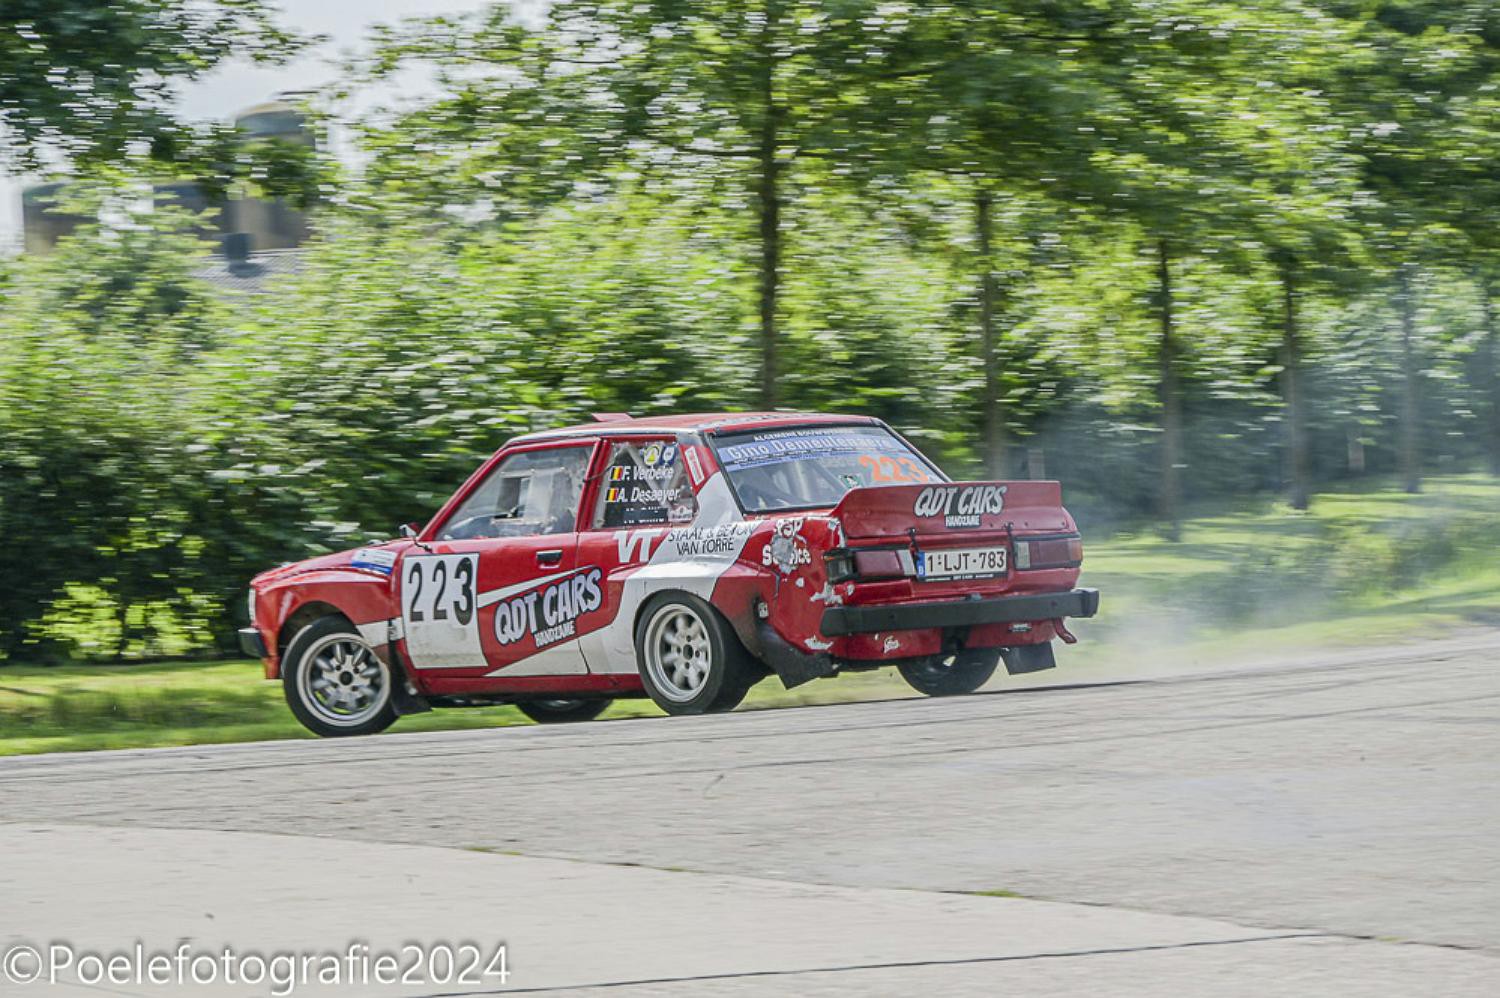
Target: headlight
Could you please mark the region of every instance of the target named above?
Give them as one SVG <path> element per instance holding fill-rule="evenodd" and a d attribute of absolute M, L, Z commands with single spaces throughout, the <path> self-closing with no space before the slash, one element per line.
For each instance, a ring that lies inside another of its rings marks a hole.
<path fill-rule="evenodd" d="M 248 620 L 251 627 L 255 626 L 256 622 L 256 593 L 253 588 L 248 591 L 247 598 L 247 606 Z"/>

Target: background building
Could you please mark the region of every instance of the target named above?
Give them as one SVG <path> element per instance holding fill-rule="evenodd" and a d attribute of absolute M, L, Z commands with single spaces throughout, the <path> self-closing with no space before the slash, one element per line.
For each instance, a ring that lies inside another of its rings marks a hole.
<path fill-rule="evenodd" d="M 306 214 L 281 200 L 256 197 L 232 197 L 218 210 L 216 224 L 205 232 L 205 237 L 223 239 L 226 258 L 244 264 L 262 252 L 295 249 L 308 237 Z M 54 248 L 59 240 L 87 219 L 59 209 L 54 204 L 67 182 L 33 184 L 22 191 L 23 250 L 28 253 L 45 253 Z M 232 122 L 247 140 L 274 140 L 316 148 L 317 140 L 300 109 L 292 102 L 298 95 L 289 93 L 267 102 L 248 107 L 234 116 Z M 192 211 L 204 212 L 213 207 L 201 186 L 190 181 L 156 185 L 154 192 L 157 203 L 173 203 Z"/>

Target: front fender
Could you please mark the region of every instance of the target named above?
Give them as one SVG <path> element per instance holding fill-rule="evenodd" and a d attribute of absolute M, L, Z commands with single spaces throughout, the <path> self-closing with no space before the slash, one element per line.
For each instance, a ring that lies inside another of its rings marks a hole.
<path fill-rule="evenodd" d="M 388 622 L 400 615 L 390 578 L 357 570 L 331 569 L 310 572 L 275 581 L 257 592 L 257 627 L 269 653 L 265 663 L 265 674 L 268 679 L 280 678 L 280 652 L 296 631 L 319 617 L 332 613 L 341 614 L 357 627 L 368 642 L 379 651 L 387 643 L 386 630 Z"/>

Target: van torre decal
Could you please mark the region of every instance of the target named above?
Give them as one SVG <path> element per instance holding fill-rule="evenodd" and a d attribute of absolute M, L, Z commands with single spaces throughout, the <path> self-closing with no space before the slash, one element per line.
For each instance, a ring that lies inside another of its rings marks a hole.
<path fill-rule="evenodd" d="M 978 528 L 981 524 L 981 516 L 985 514 L 998 514 L 1003 510 L 1006 486 L 988 485 L 934 486 L 923 488 L 914 501 L 913 514 L 919 517 L 943 516 L 947 528 Z"/>
<path fill-rule="evenodd" d="M 576 622 L 581 615 L 598 609 L 602 605 L 601 568 L 591 566 L 576 571 L 572 574 L 496 604 L 494 634 L 500 645 L 509 645 L 531 634 L 538 649 L 576 635 Z"/>
<path fill-rule="evenodd" d="M 712 526 L 663 529 L 659 528 L 635 531 L 617 530 L 614 535 L 618 545 L 618 557 L 622 564 L 651 561 L 656 558 L 666 562 L 702 560 L 715 561 L 733 561 L 756 524 L 752 522 L 734 522 Z"/>

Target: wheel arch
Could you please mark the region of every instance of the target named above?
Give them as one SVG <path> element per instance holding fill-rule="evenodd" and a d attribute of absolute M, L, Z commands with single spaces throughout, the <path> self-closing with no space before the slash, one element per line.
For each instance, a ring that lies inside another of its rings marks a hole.
<path fill-rule="evenodd" d="M 338 616 L 355 628 L 386 621 L 397 614 L 388 579 L 359 572 L 319 572 L 300 576 L 271 586 L 261 592 L 261 605 L 267 609 L 262 633 L 269 647 L 266 675 L 268 679 L 279 678 L 282 670 L 281 658 L 290 643 L 303 628 L 323 617 Z"/>
<path fill-rule="evenodd" d="M 331 616 L 340 617 L 352 627 L 356 626 L 343 610 L 331 603 L 316 598 L 303 603 L 285 618 L 277 633 L 276 649 L 278 666 L 292 640 L 306 627 L 319 620 Z"/>
<path fill-rule="evenodd" d="M 665 586 L 642 599 L 634 617 L 633 635 L 637 664 L 647 695 L 669 714 L 730 711 L 741 702 L 749 688 L 765 674 L 763 665 L 745 645 L 728 614 L 710 598 L 689 588 Z M 712 619 L 705 621 L 708 627 L 718 633 L 723 653 L 714 688 L 706 690 L 700 686 L 690 707 L 657 693 L 645 660 L 643 628 L 652 615 L 665 605 L 675 601 L 701 614 L 697 607 L 704 607 Z"/>
<path fill-rule="evenodd" d="M 664 587 L 653 591 L 646 595 L 640 601 L 635 610 L 630 633 L 633 641 L 648 614 L 651 610 L 666 598 L 687 595 L 702 599 L 702 597 L 685 589 L 670 587 Z"/>
<path fill-rule="evenodd" d="M 706 605 L 724 624 L 729 634 L 733 635 L 748 652 L 748 649 L 733 619 L 714 603 L 713 599 L 688 589 L 671 586 L 667 586 L 652 592 L 643 598 L 636 609 L 631 629 L 632 641 L 639 630 L 649 611 L 666 599 L 677 597 L 690 597 Z"/>

